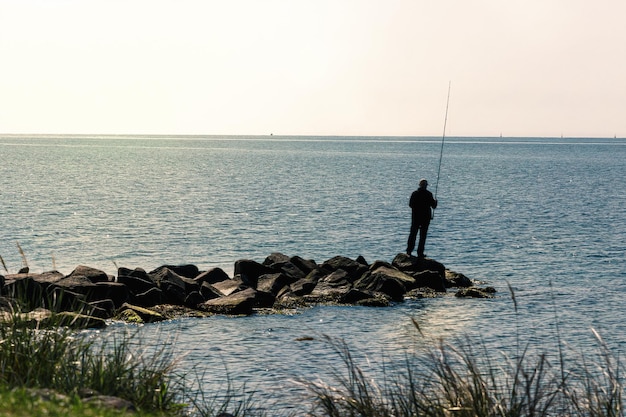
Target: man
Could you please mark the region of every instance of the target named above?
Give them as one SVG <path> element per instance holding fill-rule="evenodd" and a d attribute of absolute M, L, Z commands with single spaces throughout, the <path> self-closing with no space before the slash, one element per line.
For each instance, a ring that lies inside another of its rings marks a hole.
<path fill-rule="evenodd" d="M 409 205 L 412 210 L 412 222 L 406 252 L 409 256 L 414 249 L 418 230 L 420 235 L 417 252 L 418 258 L 423 258 L 426 238 L 429 225 L 432 215 L 431 209 L 437 208 L 437 201 L 431 192 L 426 189 L 428 184 L 426 179 L 419 180 L 419 188 L 411 194 Z"/>

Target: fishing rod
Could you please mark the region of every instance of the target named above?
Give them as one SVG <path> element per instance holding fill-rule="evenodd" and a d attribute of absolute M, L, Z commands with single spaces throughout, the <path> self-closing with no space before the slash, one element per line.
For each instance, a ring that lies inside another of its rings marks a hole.
<path fill-rule="evenodd" d="M 441 168 L 442 160 L 446 129 L 448 115 L 449 103 L 451 85 L 451 81 L 449 81 L 446 106 L 445 115 L 441 145 L 439 162 L 438 165 L 438 169 L 437 178 L 435 186 L 435 193 L 434 195 L 436 200 Z"/>
<path fill-rule="evenodd" d="M 448 114 L 451 85 L 451 80 L 449 82 L 447 97 L 445 114 L 443 130 L 441 145 L 439 162 L 438 165 L 437 179 L 435 185 L 435 190 L 434 197 L 436 201 L 437 196 L 438 186 L 440 175 L 442 160 L 446 129 Z M 434 219 L 434 210 L 431 210 L 431 219 Z"/>

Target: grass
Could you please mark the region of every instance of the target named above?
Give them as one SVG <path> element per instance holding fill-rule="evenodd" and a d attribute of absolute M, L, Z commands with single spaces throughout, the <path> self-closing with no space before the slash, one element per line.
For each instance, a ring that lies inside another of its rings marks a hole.
<path fill-rule="evenodd" d="M 597 332 L 593 330 L 597 345 L 597 352 L 570 355 L 571 359 L 566 358 L 557 320 L 557 352 L 551 355 L 540 352 L 531 354 L 528 345 L 522 346 L 519 341 L 519 326 L 516 353 L 514 358 L 487 349 L 483 343 L 465 339 L 451 343 L 440 340 L 430 343 L 424 351 L 406 357 L 406 365 L 398 372 L 391 375 L 386 372 L 381 383 L 370 377 L 355 361 L 350 349 L 343 341 L 326 339 L 345 366 L 343 372 L 335 371 L 331 383 L 300 381 L 309 391 L 313 399 L 313 407 L 310 416 L 341 417 L 536 417 L 558 416 L 579 417 L 624 417 L 624 384 L 621 363 Z M 513 290 L 509 286 L 516 314 L 518 305 Z M 423 336 L 416 320 L 411 319 L 419 334 Z"/>
<path fill-rule="evenodd" d="M 348 346 L 343 341 L 327 340 L 345 364 L 343 372 L 335 372 L 332 383 L 301 381 L 314 398 L 314 407 L 311 416 L 351 417 L 410 417 L 418 416 L 451 417 L 577 416 L 598 417 L 624 415 L 624 387 L 621 375 L 622 365 L 595 331 L 599 351 L 590 356 L 578 355 L 567 361 L 558 355 L 551 357 L 543 353 L 531 354 L 525 348 L 519 357 L 511 359 L 494 353 L 468 340 L 458 342 L 453 345 L 440 341 L 423 355 L 409 356 L 400 372 L 392 374 L 387 373 L 379 385 L 356 363 Z"/>
<path fill-rule="evenodd" d="M 147 414 L 143 413 L 139 414 L 127 411 L 119 411 L 95 406 L 84 403 L 76 398 L 58 396 L 50 398 L 43 398 L 25 389 L 15 389 L 13 390 L 0 390 L 0 412 L 3 417 L 31 417 L 36 416 L 59 417 L 73 416 L 90 417 L 127 417 L 139 415 L 145 417 L 158 417 L 162 415 L 153 413 Z"/>
<path fill-rule="evenodd" d="M 15 313 L 11 320 L 0 323 L 0 416 L 40 415 L 115 416 L 128 414 L 107 409 L 104 415 L 102 409 L 85 403 L 79 399 L 90 393 L 121 398 L 132 403 L 140 416 L 182 416 L 213 417 L 228 410 L 234 416 L 244 415 L 249 406 L 248 400 L 238 401 L 230 391 L 234 389 L 229 385 L 226 396 L 220 400 L 205 398 L 195 390 L 191 391 L 188 376 L 176 372 L 177 359 L 172 356 L 168 343 L 143 348 L 135 341 L 132 334 L 125 333 L 108 340 L 99 340 L 68 328 L 61 327 L 50 329 L 33 328 Z M 31 393 L 43 391 L 56 393 L 49 398 L 42 400 L 41 396 Z"/>
<path fill-rule="evenodd" d="M 0 387 L 7 389 L 47 388 L 66 395 L 75 396 L 80 394 L 79 390 L 91 390 L 103 395 L 116 396 L 132 402 L 138 409 L 152 411 L 170 411 L 177 408 L 176 397 L 168 388 L 177 382 L 172 375 L 175 364 L 163 349 L 151 355 L 145 355 L 132 349 L 129 340 L 114 340 L 108 343 L 96 343 L 67 328 L 41 329 L 32 329 L 17 316 L 13 319 L 0 325 Z"/>

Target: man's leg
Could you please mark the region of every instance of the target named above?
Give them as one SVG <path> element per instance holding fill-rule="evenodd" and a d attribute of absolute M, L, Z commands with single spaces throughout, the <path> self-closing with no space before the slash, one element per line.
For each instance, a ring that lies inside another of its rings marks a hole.
<path fill-rule="evenodd" d="M 418 225 L 414 222 L 412 222 L 409 237 L 408 237 L 406 253 L 410 255 L 414 248 L 418 231 Z"/>
<path fill-rule="evenodd" d="M 424 223 L 426 224 L 421 224 L 419 227 L 420 231 L 420 235 L 419 240 L 417 253 L 419 258 L 420 257 L 424 257 L 425 243 L 429 225 L 428 223 Z"/>

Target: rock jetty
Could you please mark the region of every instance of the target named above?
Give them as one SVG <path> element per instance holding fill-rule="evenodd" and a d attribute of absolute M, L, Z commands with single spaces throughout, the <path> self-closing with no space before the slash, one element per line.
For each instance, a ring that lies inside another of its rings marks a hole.
<path fill-rule="evenodd" d="M 321 263 L 296 256 L 272 253 L 261 263 L 248 259 L 236 260 L 232 278 L 220 267 L 201 272 L 196 265 L 164 265 L 150 272 L 140 268 L 118 268 L 117 276 L 111 276 L 100 270 L 86 266 L 78 266 L 68 276 L 56 271 L 30 274 L 27 267 L 18 273 L 0 276 L 0 318 L 6 318 L 17 312 L 38 325 L 43 321 L 51 321 L 55 324 L 79 327 L 98 327 L 106 325 L 106 320 L 115 319 L 139 323 L 152 322 L 182 316 L 205 316 L 214 314 L 237 315 L 279 312 L 321 304 L 342 304 L 368 306 L 387 306 L 410 297 L 431 297 L 446 293 L 449 288 L 457 288 L 456 296 L 492 297 L 495 290 L 491 288 L 479 288 L 466 276 L 446 269 L 444 265 L 432 259 L 399 254 L 391 262 L 377 261 L 370 264 L 361 256 L 356 259 L 336 256 Z"/>

